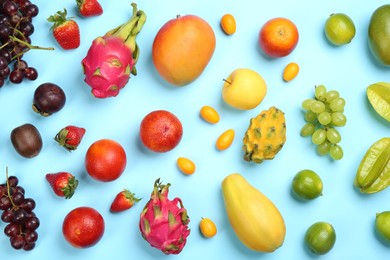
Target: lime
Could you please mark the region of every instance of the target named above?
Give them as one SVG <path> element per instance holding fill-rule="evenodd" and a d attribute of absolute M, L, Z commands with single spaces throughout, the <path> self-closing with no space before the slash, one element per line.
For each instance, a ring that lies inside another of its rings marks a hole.
<path fill-rule="evenodd" d="M 390 211 L 383 211 L 385 212 L 378 213 L 376 216 L 375 224 L 375 228 L 377 232 L 380 236 L 386 243 L 390 244 Z"/>
<path fill-rule="evenodd" d="M 345 14 L 341 13 L 337 13 L 335 14 L 331 14 L 326 21 L 325 26 L 325 34 L 327 38 L 332 44 L 337 45 L 342 45 L 350 43 L 355 36 L 356 30 L 354 23 L 350 17 Z"/>
<path fill-rule="evenodd" d="M 335 243 L 336 239 L 336 233 L 332 225 L 326 222 L 316 222 L 310 226 L 306 232 L 304 240 L 306 245 L 313 254 L 323 255 L 329 252 L 333 247 Z"/>
<path fill-rule="evenodd" d="M 292 188 L 295 194 L 299 197 L 304 199 L 311 200 L 316 198 L 322 194 L 323 188 L 323 183 L 321 179 L 314 171 L 305 169 L 298 172 L 293 179 L 292 184 Z"/>
<path fill-rule="evenodd" d="M 372 84 L 368 86 L 366 91 L 368 99 L 370 103 L 378 114 L 385 119 L 390 122 L 390 83 L 382 82 L 377 82 L 379 83 Z"/>

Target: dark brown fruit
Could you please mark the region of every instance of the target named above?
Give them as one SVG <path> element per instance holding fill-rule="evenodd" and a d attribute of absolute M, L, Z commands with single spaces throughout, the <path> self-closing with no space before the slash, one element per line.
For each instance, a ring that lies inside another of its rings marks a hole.
<path fill-rule="evenodd" d="M 43 116 L 48 116 L 60 110 L 64 107 L 66 101 L 66 97 L 64 92 L 58 85 L 51 83 L 43 83 L 35 90 L 33 100 L 33 110 Z"/>
<path fill-rule="evenodd" d="M 26 158 L 32 158 L 38 155 L 41 150 L 43 145 L 41 136 L 38 130 L 34 125 L 30 124 L 25 124 L 20 126 L 13 129 L 11 133 L 11 140 L 12 144 L 17 152 L 22 156 Z"/>

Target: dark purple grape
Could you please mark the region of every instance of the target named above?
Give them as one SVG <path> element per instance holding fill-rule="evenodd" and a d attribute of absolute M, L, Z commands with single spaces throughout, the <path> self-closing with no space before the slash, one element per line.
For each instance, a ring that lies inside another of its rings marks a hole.
<path fill-rule="evenodd" d="M 23 194 L 24 196 L 25 192 L 24 188 L 20 186 L 16 186 L 14 190 L 16 191 L 14 192 L 19 192 Z"/>
<path fill-rule="evenodd" d="M 66 97 L 64 91 L 60 87 L 55 84 L 51 83 L 43 83 L 35 90 L 33 100 L 33 110 L 43 116 L 48 116 L 52 114 L 61 110 L 64 106 L 66 101 Z"/>
<path fill-rule="evenodd" d="M 25 241 L 24 237 L 23 237 L 20 235 L 16 236 L 14 236 L 10 238 L 10 241 L 11 245 L 13 248 L 18 250 L 23 248 L 26 242 Z"/>
<path fill-rule="evenodd" d="M 0 57 L 0 70 L 5 68 L 8 67 L 8 62 L 6 58 L 2 57 Z"/>
<path fill-rule="evenodd" d="M 26 230 L 30 230 L 31 231 L 35 230 L 39 227 L 40 223 L 39 219 L 36 217 L 32 217 L 28 218 L 25 222 L 24 225 L 26 229 Z"/>
<path fill-rule="evenodd" d="M 12 1 L 8 0 L 3 3 L 2 9 L 3 13 L 8 15 L 11 16 L 16 13 L 18 12 L 18 6 Z"/>
<path fill-rule="evenodd" d="M 17 206 L 22 205 L 20 204 L 24 203 L 24 194 L 23 194 L 19 192 L 14 192 L 13 196 L 12 194 L 12 199 L 13 203 Z"/>
<path fill-rule="evenodd" d="M 2 184 L 1 186 L 0 184 L 0 197 L 1 197 L 7 194 L 7 188 L 6 184 Z"/>
<path fill-rule="evenodd" d="M 36 214 L 35 213 L 31 211 L 32 212 L 29 212 L 26 210 L 28 213 L 28 218 L 35 217 L 36 217 Z"/>
<path fill-rule="evenodd" d="M 13 237 L 19 235 L 20 233 L 20 229 L 21 229 L 20 225 L 19 225 L 15 223 L 10 223 L 6 225 L 4 229 L 4 234 L 9 237 Z"/>
<path fill-rule="evenodd" d="M 7 181 L 10 187 L 17 187 L 17 186 L 19 183 L 19 179 L 15 176 L 9 176 Z"/>
<path fill-rule="evenodd" d="M 27 231 L 25 234 L 25 241 L 28 243 L 35 243 L 37 241 L 38 237 L 38 233 L 35 231 Z"/>
<path fill-rule="evenodd" d="M 11 51 L 6 48 L 2 48 L 4 49 L 0 49 L 0 57 L 4 57 L 8 62 L 10 62 L 12 57 L 11 55 Z"/>
<path fill-rule="evenodd" d="M 2 23 L 1 25 L 0 23 L 0 39 L 4 40 L 8 40 L 10 35 L 11 35 L 12 31 L 11 27 L 7 24 Z"/>
<path fill-rule="evenodd" d="M 13 222 L 17 224 L 21 224 L 25 223 L 26 219 L 27 219 L 28 213 L 23 208 L 19 208 L 14 211 L 14 215 Z"/>
<path fill-rule="evenodd" d="M 22 82 L 24 77 L 24 71 L 19 69 L 16 69 L 14 70 L 10 73 L 9 78 L 10 82 L 15 83 L 13 84 L 18 84 Z"/>
<path fill-rule="evenodd" d="M 12 207 L 12 205 L 11 201 L 8 196 L 4 196 L 0 198 L 0 210 L 4 210 L 8 209 Z"/>
<path fill-rule="evenodd" d="M 22 18 L 20 14 L 16 13 L 14 14 L 10 17 L 10 22 L 13 27 L 15 27 L 20 23 L 21 19 Z"/>
<path fill-rule="evenodd" d="M 35 207 L 36 205 L 35 201 L 31 198 L 27 198 L 23 200 L 25 201 L 21 204 L 21 207 L 27 211 L 27 212 L 31 212 Z"/>
<path fill-rule="evenodd" d="M 30 80 L 36 80 L 38 77 L 38 71 L 33 67 L 29 67 L 25 69 L 25 77 Z"/>
<path fill-rule="evenodd" d="M 31 4 L 27 5 L 24 9 L 24 15 L 28 17 L 35 17 L 37 16 L 39 12 L 39 7 L 34 4 Z"/>
<path fill-rule="evenodd" d="M 18 44 L 15 45 L 11 52 L 11 56 L 12 58 L 10 59 L 15 59 L 13 58 L 18 57 L 20 60 L 23 56 L 23 55 L 27 50 L 28 52 L 28 47 L 26 45 L 18 43 Z"/>
<path fill-rule="evenodd" d="M 19 24 L 19 30 L 26 36 L 31 36 L 34 32 L 34 27 L 32 23 L 33 22 L 25 21 L 24 21 Z"/>
<path fill-rule="evenodd" d="M 4 85 L 5 81 L 4 78 L 0 78 L 0 88 Z"/>
<path fill-rule="evenodd" d="M 10 17 L 8 15 L 4 14 L 0 14 L 0 24 L 10 24 Z"/>
<path fill-rule="evenodd" d="M 26 243 L 23 248 L 23 250 L 28 251 L 32 250 L 33 249 L 34 249 L 36 244 L 34 243 Z"/>
<path fill-rule="evenodd" d="M 6 211 L 5 209 L 1 215 L 1 220 L 7 223 L 11 223 L 13 221 L 14 211 L 11 209 L 7 209 Z"/>
<path fill-rule="evenodd" d="M 7 79 L 10 74 L 11 71 L 9 67 L 7 67 L 3 69 L 0 69 L 0 78 Z"/>
<path fill-rule="evenodd" d="M 20 59 L 20 60 L 15 61 L 14 65 L 14 69 L 18 69 L 25 70 L 28 66 L 27 62 L 24 60 Z"/>

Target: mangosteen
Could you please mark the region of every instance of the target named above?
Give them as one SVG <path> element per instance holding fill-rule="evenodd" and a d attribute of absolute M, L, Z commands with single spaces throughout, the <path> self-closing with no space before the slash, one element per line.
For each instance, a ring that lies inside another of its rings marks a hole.
<path fill-rule="evenodd" d="M 64 106 L 66 101 L 66 97 L 64 91 L 58 85 L 51 83 L 43 83 L 35 90 L 33 99 L 33 103 L 32 107 L 34 111 L 44 116 L 49 116 L 54 113 L 60 111 Z"/>

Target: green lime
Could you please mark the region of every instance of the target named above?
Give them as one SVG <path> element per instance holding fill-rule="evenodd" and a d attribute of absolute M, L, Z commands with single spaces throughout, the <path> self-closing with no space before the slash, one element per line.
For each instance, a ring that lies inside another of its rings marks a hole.
<path fill-rule="evenodd" d="M 356 30 L 354 23 L 350 17 L 345 14 L 341 13 L 337 13 L 335 14 L 331 14 L 326 21 L 325 26 L 325 34 L 327 38 L 332 44 L 337 45 L 342 45 L 350 43 L 355 36 Z"/>
<path fill-rule="evenodd" d="M 304 240 L 306 245 L 313 254 L 323 255 L 329 252 L 333 247 L 335 243 L 336 239 L 336 233 L 332 225 L 326 222 L 316 222 L 310 226 L 306 232 Z"/>
<path fill-rule="evenodd" d="M 306 169 L 298 172 L 293 179 L 292 184 L 292 188 L 295 194 L 299 197 L 304 199 L 311 200 L 316 198 L 322 195 L 323 187 L 323 183 L 321 179 L 315 172 L 311 170 Z"/>
<path fill-rule="evenodd" d="M 377 232 L 380 236 L 386 243 L 390 244 L 390 211 L 384 211 L 384 212 L 376 214 L 375 227 L 375 228 Z"/>
<path fill-rule="evenodd" d="M 390 122 L 390 83 L 382 82 L 377 82 L 379 83 L 372 84 L 368 86 L 366 91 L 368 99 L 370 103 L 378 114 L 388 121 Z"/>

